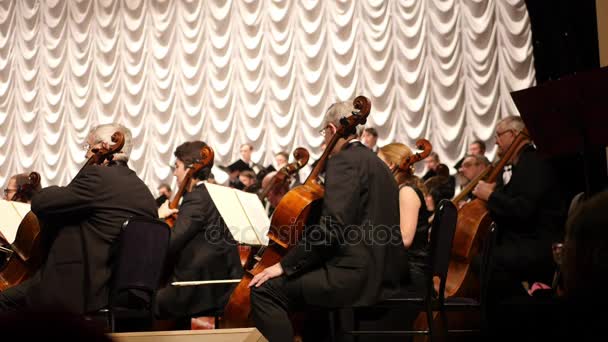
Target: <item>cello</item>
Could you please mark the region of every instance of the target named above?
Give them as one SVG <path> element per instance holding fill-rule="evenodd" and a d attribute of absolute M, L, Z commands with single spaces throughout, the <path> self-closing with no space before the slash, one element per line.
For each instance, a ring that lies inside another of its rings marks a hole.
<path fill-rule="evenodd" d="M 299 147 L 293 151 L 294 160 L 295 161 L 284 166 L 273 176 L 268 184 L 263 188 L 259 194 L 259 198 L 263 201 L 269 194 L 273 190 L 284 185 L 289 179 L 308 163 L 310 154 L 305 148 Z M 255 255 L 251 253 L 251 246 L 239 245 L 239 251 L 241 259 L 241 263 L 244 268 L 251 268 L 257 257 L 258 257 L 257 251 Z"/>
<path fill-rule="evenodd" d="M 482 244 L 492 222 L 486 203 L 480 199 L 473 199 L 458 210 L 457 225 L 454 237 L 446 283 L 446 297 L 453 296 L 477 298 L 479 289 L 470 269 L 470 264 L 474 256 L 479 254 Z M 525 128 L 516 137 L 504 156 L 494 165 L 488 167 L 459 194 L 454 200 L 457 206 L 458 201 L 466 197 L 481 179 L 491 183 L 495 182 L 506 163 L 512 162 L 529 142 L 528 132 Z"/>
<path fill-rule="evenodd" d="M 9 256 L 4 266 L 0 272 L 0 292 L 17 285 L 28 279 L 31 276 L 40 268 L 45 257 L 45 251 L 42 242 L 40 223 L 36 215 L 30 211 L 24 217 L 20 224 L 14 241 L 11 245 Z M 92 150 L 92 155 L 78 172 L 79 174 L 86 166 L 93 165 L 100 165 L 107 161 L 111 162 L 114 153 L 120 152 L 124 145 L 125 140 L 122 132 L 115 132 L 112 136 L 112 141 L 114 144 L 110 147 L 104 144 L 101 148 Z M 40 175 L 34 172 L 29 175 L 30 181 L 27 185 L 33 189 L 38 186 L 40 182 Z M 19 191 L 12 199 L 20 199 Z"/>
<path fill-rule="evenodd" d="M 289 179 L 308 163 L 310 154 L 305 148 L 299 147 L 294 150 L 293 154 L 295 161 L 284 166 L 273 176 L 268 184 L 262 188 L 258 196 L 263 201 L 275 188 L 283 186 Z M 244 269 L 251 269 L 255 262 L 259 261 L 259 246 L 251 246 L 243 244 L 239 244 L 238 247 L 240 262 Z M 195 325 L 197 329 L 206 330 L 215 329 L 215 317 L 207 316 L 201 316 L 203 317 L 192 318 L 197 321 Z"/>
<path fill-rule="evenodd" d="M 355 110 L 350 117 L 340 119 L 340 126 L 326 147 L 320 158 L 303 185 L 294 188 L 283 197 L 274 212 L 268 234 L 269 244 L 258 252 L 259 261 L 252 267 L 245 270 L 245 274 L 233 292 L 224 310 L 224 314 L 220 323 L 221 328 L 232 328 L 252 326 L 250 318 L 251 309 L 249 284 L 254 276 L 269 267 L 277 263 L 300 239 L 313 209 L 320 204 L 325 189 L 319 180 L 319 176 L 322 171 L 329 156 L 339 139 L 347 137 L 354 133 L 357 125 L 365 123 L 371 109 L 371 103 L 366 97 L 358 96 L 353 102 Z"/>
<path fill-rule="evenodd" d="M 9 248 L 2 247 L 3 252 L 7 254 L 6 260 L 0 272 L 0 292 L 5 290 L 22 282 L 27 279 L 40 267 L 42 259 L 42 254 L 40 250 L 40 225 L 35 214 L 30 211 L 23 218 L 20 224 L 14 241 Z M 40 182 L 40 175 L 35 172 L 31 172 L 28 177 L 28 183 L 21 186 L 11 200 L 19 202 L 26 202 L 26 194 L 39 186 Z"/>
<path fill-rule="evenodd" d="M 294 150 L 293 154 L 295 161 L 284 166 L 273 176 L 271 180 L 262 190 L 259 195 L 260 199 L 263 200 L 268 196 L 269 192 L 278 187 L 282 185 L 291 177 L 308 163 L 309 159 L 309 152 L 305 148 L 299 147 Z"/>
<path fill-rule="evenodd" d="M 487 208 L 486 202 L 476 198 L 460 207 L 457 214 L 457 222 L 450 257 L 444 295 L 450 297 L 478 298 L 480 293 L 479 283 L 471 268 L 472 258 L 480 254 L 486 236 L 493 221 Z M 520 152 L 529 142 L 528 130 L 524 128 L 515 138 L 503 157 L 492 165 L 488 166 L 482 173 L 468 184 L 452 201 L 456 205 L 468 195 L 481 180 L 491 183 L 495 182 L 504 166 L 518 157 Z M 471 313 L 449 313 L 449 329 L 468 329 L 471 322 L 475 322 L 475 319 L 467 315 Z M 420 329 L 427 329 L 428 325 L 425 315 L 421 314 L 413 325 Z M 436 280 L 434 288 L 438 291 L 438 284 Z M 433 317 L 437 317 L 435 312 Z"/>

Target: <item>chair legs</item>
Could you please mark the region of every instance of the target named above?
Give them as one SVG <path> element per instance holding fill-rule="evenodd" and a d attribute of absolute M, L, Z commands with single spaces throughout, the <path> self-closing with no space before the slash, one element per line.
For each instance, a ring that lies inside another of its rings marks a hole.
<path fill-rule="evenodd" d="M 433 342 L 435 337 L 435 331 L 433 321 L 434 323 L 433 316 L 433 311 L 431 307 L 427 305 L 426 313 L 427 319 L 428 335 L 431 342 Z"/>

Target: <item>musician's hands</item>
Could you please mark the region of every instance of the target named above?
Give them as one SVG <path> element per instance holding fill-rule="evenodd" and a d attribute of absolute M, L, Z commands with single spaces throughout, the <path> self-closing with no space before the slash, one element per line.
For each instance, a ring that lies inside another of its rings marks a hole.
<path fill-rule="evenodd" d="M 473 193 L 476 197 L 485 201 L 488 201 L 489 197 L 493 193 L 496 186 L 496 183 L 488 183 L 483 181 L 479 181 L 479 182 L 476 186 L 473 191 Z"/>
<path fill-rule="evenodd" d="M 249 287 L 253 287 L 254 286 L 258 287 L 262 285 L 266 281 L 279 276 L 283 274 L 284 272 L 280 263 L 276 263 L 276 264 L 267 268 L 263 271 L 253 277 L 252 281 L 250 282 Z"/>
<path fill-rule="evenodd" d="M 166 218 L 174 214 L 178 213 L 179 209 L 173 209 L 169 208 L 169 200 L 166 200 L 158 209 L 158 216 L 161 220 L 162 219 Z"/>

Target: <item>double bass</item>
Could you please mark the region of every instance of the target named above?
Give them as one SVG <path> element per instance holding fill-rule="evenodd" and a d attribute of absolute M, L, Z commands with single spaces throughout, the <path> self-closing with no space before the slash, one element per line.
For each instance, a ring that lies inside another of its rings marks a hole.
<path fill-rule="evenodd" d="M 39 220 L 34 213 L 30 211 L 24 217 L 20 224 L 14 241 L 10 247 L 11 252 L 4 266 L 0 271 L 0 291 L 3 291 L 14 286 L 18 285 L 29 278 L 40 268 L 45 257 L 46 252 L 41 240 L 41 228 Z M 100 165 L 107 161 L 109 162 L 113 159 L 113 154 L 120 152 L 124 145 L 125 141 L 123 133 L 119 132 L 115 132 L 111 138 L 114 144 L 110 146 L 105 145 L 97 149 L 92 150 L 92 155 L 82 167 L 79 173 L 87 166 L 92 165 Z M 40 184 L 40 175 L 32 171 L 29 176 L 30 179 L 29 186 L 35 188 Z M 13 199 L 19 199 L 19 192 Z"/>
<path fill-rule="evenodd" d="M 297 244 L 302 235 L 305 226 L 309 221 L 311 213 L 319 204 L 324 195 L 324 188 L 319 179 L 320 173 L 324 170 L 325 164 L 331 152 L 340 138 L 345 138 L 355 133 L 356 126 L 365 123 L 371 109 L 371 103 L 367 98 L 359 96 L 353 102 L 355 110 L 350 117 L 340 119 L 340 126 L 326 147 L 320 158 L 303 185 L 294 188 L 285 195 L 275 209 L 268 234 L 270 244 L 258 252 L 259 261 L 249 269 L 245 269 L 245 274 L 233 292 L 224 310 L 224 314 L 220 323 L 221 328 L 234 328 L 251 326 L 250 315 L 251 309 L 249 284 L 254 276 L 269 267 L 279 262 L 282 258 L 293 246 Z"/>

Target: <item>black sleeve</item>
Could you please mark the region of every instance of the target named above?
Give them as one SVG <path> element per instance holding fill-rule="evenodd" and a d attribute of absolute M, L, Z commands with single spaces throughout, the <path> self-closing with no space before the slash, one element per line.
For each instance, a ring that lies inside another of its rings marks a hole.
<path fill-rule="evenodd" d="M 97 202 L 103 199 L 102 178 L 103 166 L 88 166 L 78 175 L 72 181 L 69 185 L 64 187 L 52 186 L 43 189 L 32 196 L 31 209 L 38 217 L 45 218 L 56 218 L 60 216 L 64 217 L 72 215 L 82 215 L 90 212 Z"/>
<path fill-rule="evenodd" d="M 505 188 L 498 189 L 491 194 L 487 203 L 488 209 L 494 214 L 504 217 L 512 217 L 520 220 L 528 218 L 535 213 L 539 204 L 541 204 L 541 197 L 546 191 L 549 185 L 548 176 L 549 172 L 544 165 L 532 152 L 522 156 L 516 170 L 514 170 L 509 187 L 509 192 L 505 191 Z"/>
<path fill-rule="evenodd" d="M 347 226 L 353 223 L 360 200 L 360 185 L 355 166 L 342 155 L 338 154 L 328 162 L 325 186 L 325 193 L 323 201 L 321 222 L 317 225 L 306 227 L 305 238 L 282 259 L 281 264 L 286 276 L 292 276 L 318 265 L 332 256 L 339 249 L 339 242 L 343 240 Z"/>
<path fill-rule="evenodd" d="M 203 204 L 199 193 L 185 195 L 179 209 L 178 216 L 174 226 L 171 231 L 171 235 L 169 253 L 172 255 L 179 252 L 204 225 L 202 211 Z"/>

